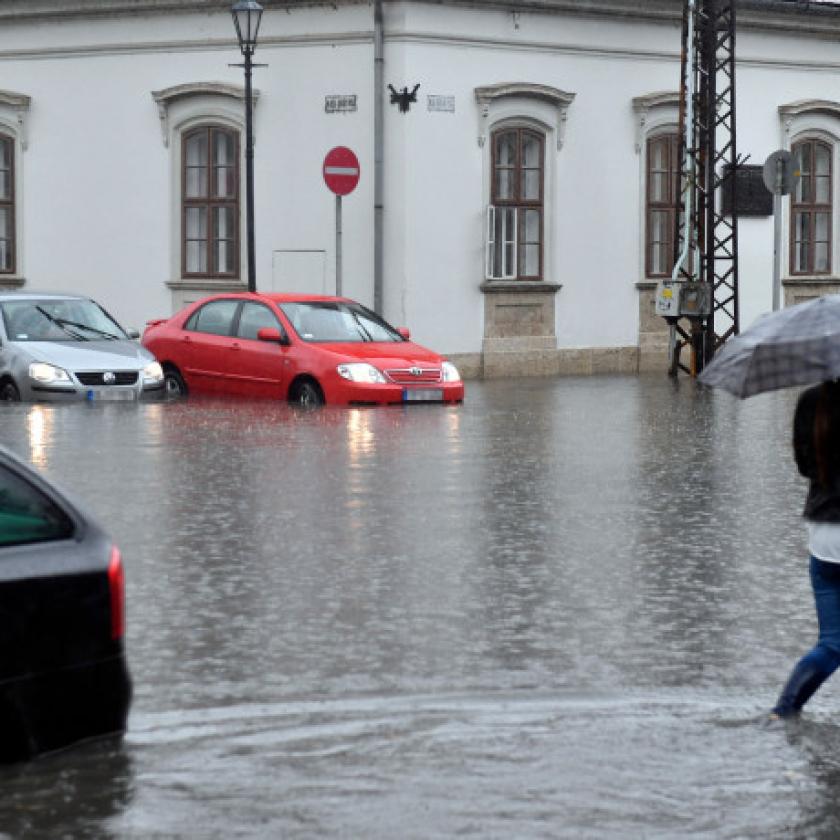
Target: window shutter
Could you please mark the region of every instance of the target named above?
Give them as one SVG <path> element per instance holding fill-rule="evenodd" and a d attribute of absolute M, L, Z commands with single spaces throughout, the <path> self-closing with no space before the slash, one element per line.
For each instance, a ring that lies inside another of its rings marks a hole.
<path fill-rule="evenodd" d="M 518 218 L 519 208 L 505 208 L 502 226 L 502 243 L 503 253 L 500 279 L 516 279 L 518 275 Z"/>
<path fill-rule="evenodd" d="M 490 204 L 487 209 L 486 253 L 485 256 L 485 279 L 495 279 L 495 212 L 496 208 Z"/>
<path fill-rule="evenodd" d="M 496 207 L 490 204 L 487 215 L 486 264 L 485 276 L 487 280 L 513 279 L 517 278 L 518 252 L 518 208 L 508 207 Z"/>

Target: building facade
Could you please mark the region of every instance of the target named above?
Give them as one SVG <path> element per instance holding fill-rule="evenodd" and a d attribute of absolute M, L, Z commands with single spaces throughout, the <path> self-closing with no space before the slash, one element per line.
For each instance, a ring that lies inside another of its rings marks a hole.
<path fill-rule="evenodd" d="M 676 0 L 527 0 L 264 2 L 254 80 L 256 277 L 258 290 L 333 292 L 336 282 L 336 206 L 321 174 L 324 155 L 335 146 L 349 146 L 360 160 L 361 182 L 342 202 L 342 290 L 458 362 L 467 376 L 634 371 L 666 367 L 666 325 L 652 311 L 656 281 L 670 274 L 676 189 L 682 2 Z M 93 296 L 129 327 L 166 315 L 206 293 L 246 289 L 243 73 L 228 3 L 203 0 L 0 0 L 0 287 L 83 292 Z M 782 0 L 741 0 L 737 25 L 737 151 L 750 164 L 760 164 L 778 147 L 794 151 L 804 175 L 783 208 L 783 284 L 789 302 L 840 289 L 840 215 L 833 208 L 840 186 L 840 5 Z M 773 217 L 765 211 L 739 219 L 741 326 L 772 306 Z"/>

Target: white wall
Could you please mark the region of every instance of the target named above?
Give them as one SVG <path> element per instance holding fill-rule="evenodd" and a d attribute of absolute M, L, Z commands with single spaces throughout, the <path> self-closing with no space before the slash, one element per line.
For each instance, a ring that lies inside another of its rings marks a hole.
<path fill-rule="evenodd" d="M 28 147 L 18 162 L 22 177 L 22 272 L 29 288 L 81 291 L 93 295 L 124 323 L 134 326 L 171 312 L 172 240 L 171 164 L 152 91 L 190 82 L 220 81 L 242 86 L 243 70 L 227 65 L 241 61 L 229 13 L 214 15 L 174 16 L 10 26 L 0 32 L 0 69 L 3 89 L 29 95 L 33 100 L 27 120 Z M 360 159 L 363 176 L 357 190 L 343 201 L 344 292 L 371 304 L 373 293 L 371 236 L 373 214 L 372 89 L 372 50 L 368 42 L 369 10 L 353 6 L 330 14 L 266 12 L 255 60 L 270 66 L 254 70 L 254 87 L 260 92 L 255 111 L 255 203 L 258 286 L 270 287 L 273 250 L 327 250 L 328 284 L 335 286 L 335 206 L 321 175 L 324 154 L 336 144 L 353 147 Z M 323 97 L 333 93 L 358 93 L 358 112 L 344 115 L 326 115 Z M 246 277 L 243 199 L 242 276 Z M 329 38 L 332 31 L 343 33 L 341 40 Z"/>
<path fill-rule="evenodd" d="M 504 82 L 534 82 L 577 94 L 569 109 L 563 148 L 546 147 L 555 191 L 546 235 L 551 280 L 563 285 L 556 298 L 558 347 L 632 346 L 638 339 L 638 289 L 641 260 L 640 182 L 633 97 L 678 89 L 680 25 L 530 12 L 488 11 L 435 4 L 386 3 L 385 82 L 399 89 L 420 84 L 417 102 L 406 115 L 385 103 L 385 316 L 410 328 L 416 339 L 447 352 L 479 352 L 483 336 L 484 198 L 489 146 L 479 147 L 481 124 L 474 88 Z M 216 81 L 242 85 L 242 69 L 227 65 L 240 61 L 228 12 L 7 24 L 0 31 L 0 88 L 33 97 L 27 120 L 28 149 L 21 155 L 22 271 L 30 288 L 79 290 L 94 296 L 131 327 L 170 312 L 173 246 L 171 149 L 166 148 L 151 91 L 189 82 Z M 324 252 L 327 287 L 335 282 L 334 198 L 322 182 L 323 154 L 334 145 L 350 146 L 361 160 L 361 184 L 343 203 L 343 292 L 370 305 L 373 301 L 373 14 L 369 4 L 265 11 L 256 60 L 269 66 L 256 69 L 255 151 L 257 283 L 270 288 L 276 251 Z M 738 32 L 738 150 L 758 164 L 781 143 L 778 105 L 806 98 L 839 99 L 840 51 L 835 41 L 743 30 Z M 772 218 L 740 221 L 741 322 L 746 325 L 771 304 Z M 357 94 L 358 112 L 338 116 L 323 112 L 326 94 Z M 455 96 L 455 113 L 428 112 L 427 95 Z"/>

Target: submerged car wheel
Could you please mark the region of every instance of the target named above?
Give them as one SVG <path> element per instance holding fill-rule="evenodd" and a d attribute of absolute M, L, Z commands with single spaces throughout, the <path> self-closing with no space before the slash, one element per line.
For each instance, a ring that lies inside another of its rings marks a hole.
<path fill-rule="evenodd" d="M 21 400 L 20 392 L 15 384 L 11 381 L 7 381 L 0 386 L 0 401 L 5 401 L 16 402 Z"/>
<path fill-rule="evenodd" d="M 166 396 L 173 399 L 187 396 L 187 386 L 180 374 L 175 369 L 169 368 L 165 370 L 165 377 L 164 381 Z"/>
<path fill-rule="evenodd" d="M 291 397 L 291 402 L 304 407 L 316 407 L 324 404 L 324 398 L 318 386 L 315 382 L 308 380 L 303 380 L 294 387 Z"/>

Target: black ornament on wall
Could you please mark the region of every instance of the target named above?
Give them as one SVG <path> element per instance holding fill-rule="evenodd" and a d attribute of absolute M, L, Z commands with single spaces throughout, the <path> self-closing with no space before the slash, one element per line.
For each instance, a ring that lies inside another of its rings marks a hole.
<path fill-rule="evenodd" d="M 391 96 L 390 103 L 398 103 L 400 112 L 405 113 L 409 111 L 410 103 L 417 101 L 416 94 L 421 84 L 416 84 L 410 92 L 407 87 L 403 87 L 399 93 L 390 83 L 388 86 L 391 92 Z"/>

